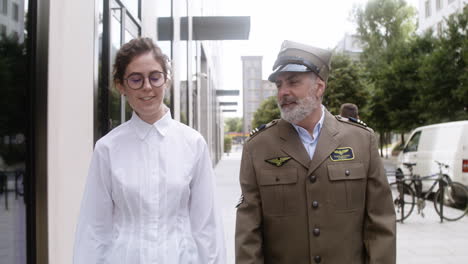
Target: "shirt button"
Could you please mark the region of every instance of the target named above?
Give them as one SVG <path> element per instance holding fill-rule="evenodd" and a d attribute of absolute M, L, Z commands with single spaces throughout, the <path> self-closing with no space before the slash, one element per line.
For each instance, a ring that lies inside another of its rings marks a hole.
<path fill-rule="evenodd" d="M 350 171 L 348 170 L 346 170 L 345 173 L 346 176 L 349 176 L 350 175 Z"/>
<path fill-rule="evenodd" d="M 315 263 L 320 263 L 321 261 L 321 257 L 319 256 L 315 256 L 314 259 Z"/>
<path fill-rule="evenodd" d="M 314 228 L 313 231 L 314 236 L 319 236 L 320 234 L 320 229 L 318 228 Z"/>
<path fill-rule="evenodd" d="M 314 209 L 318 208 L 319 205 L 318 201 L 314 201 L 312 202 L 312 206 Z"/>
<path fill-rule="evenodd" d="M 309 179 L 311 183 L 315 183 L 317 178 L 315 175 L 311 175 L 309 178 Z"/>

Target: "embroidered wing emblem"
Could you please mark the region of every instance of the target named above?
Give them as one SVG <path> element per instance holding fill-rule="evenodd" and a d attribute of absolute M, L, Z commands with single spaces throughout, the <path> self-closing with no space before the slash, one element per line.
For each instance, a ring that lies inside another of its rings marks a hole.
<path fill-rule="evenodd" d="M 291 157 L 287 156 L 285 157 L 281 157 L 265 160 L 267 163 L 277 166 L 275 167 L 280 167 L 285 164 L 285 163 L 291 159 Z"/>

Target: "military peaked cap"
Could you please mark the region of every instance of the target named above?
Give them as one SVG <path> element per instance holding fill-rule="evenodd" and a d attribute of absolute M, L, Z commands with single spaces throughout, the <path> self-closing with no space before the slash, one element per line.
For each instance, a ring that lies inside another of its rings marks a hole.
<path fill-rule="evenodd" d="M 274 72 L 268 77 L 269 81 L 274 82 L 277 76 L 280 72 L 315 72 L 323 81 L 327 81 L 331 68 L 331 57 L 332 53 L 330 51 L 295 42 L 286 40 L 283 43 L 280 51 L 274 64 L 273 69 Z"/>

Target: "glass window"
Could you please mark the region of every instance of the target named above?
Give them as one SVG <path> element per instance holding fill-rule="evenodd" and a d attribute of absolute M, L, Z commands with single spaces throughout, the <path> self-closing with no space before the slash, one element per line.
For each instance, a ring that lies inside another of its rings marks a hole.
<path fill-rule="evenodd" d="M 188 89 L 189 89 L 188 84 L 188 71 L 189 73 L 188 64 L 188 60 L 191 58 L 188 58 L 188 41 L 177 41 L 174 45 L 178 53 L 177 60 L 178 60 L 175 64 L 177 68 L 174 74 L 177 74 L 177 78 L 179 83 L 174 85 L 179 85 L 180 115 L 180 122 L 188 125 L 188 118 L 190 118 L 188 110 L 188 103 L 189 105 L 188 96 L 189 96 Z M 187 1 L 182 1 L 181 4 L 182 16 L 187 16 L 188 12 L 187 7 Z"/>
<path fill-rule="evenodd" d="M 427 18 L 431 16 L 430 1 L 426 1 L 425 4 L 425 17 Z"/>
<path fill-rule="evenodd" d="M 437 33 L 439 36 L 442 35 L 443 28 L 442 23 L 443 22 L 438 22 L 437 25 Z"/>
<path fill-rule="evenodd" d="M 97 104 L 97 114 L 98 121 L 95 138 L 96 140 L 104 135 L 109 131 L 127 120 L 131 117 L 132 108 L 126 102 L 125 97 L 120 94 L 113 82 L 112 70 L 116 54 L 122 45 L 134 38 L 139 37 L 141 33 L 141 29 L 138 21 L 133 20 L 129 14 L 130 10 L 135 7 L 138 12 L 139 5 L 139 1 L 128 1 L 129 4 L 135 3 L 132 7 L 120 5 L 123 2 L 113 0 L 109 1 L 103 0 L 98 0 L 98 6 L 99 10 L 97 20 L 98 35 L 97 36 L 99 43 L 99 68 L 98 77 L 99 81 L 98 88 L 99 100 Z M 124 5 L 127 2 L 123 1 Z"/>
<path fill-rule="evenodd" d="M 436 0 L 436 9 L 437 11 L 441 10 L 442 6 L 442 0 Z"/>
<path fill-rule="evenodd" d="M 404 150 L 404 152 L 414 152 L 418 150 L 419 140 L 420 140 L 421 132 L 419 131 L 412 136 L 410 140 L 406 146 Z"/>
<path fill-rule="evenodd" d="M 110 58 L 111 60 L 109 72 L 112 73 L 112 69 L 115 59 L 116 54 L 120 47 L 122 42 L 121 29 L 121 16 L 122 12 L 120 8 L 115 1 L 111 1 L 110 32 Z M 109 90 L 109 106 L 108 104 L 109 110 L 109 128 L 110 130 L 121 124 L 122 120 L 121 112 L 122 104 L 121 96 L 117 89 L 112 81 L 110 81 Z M 110 80 L 112 80 L 112 76 L 110 76 Z"/>
<path fill-rule="evenodd" d="M 133 18 L 140 18 L 139 10 L 140 8 L 141 0 L 124 0 L 122 1 L 127 10 L 135 17 Z"/>
<path fill-rule="evenodd" d="M 8 13 L 8 0 L 2 0 L 3 4 L 2 2 L 2 13 L 5 15 L 9 14 Z"/>
<path fill-rule="evenodd" d="M 7 30 L 6 25 L 0 24 L 0 38 L 2 38 L 2 37 L 7 35 Z"/>
<path fill-rule="evenodd" d="M 19 20 L 19 7 L 17 3 L 13 3 L 13 19 L 18 22 Z"/>
<path fill-rule="evenodd" d="M 22 40 L 13 34 L 8 36 L 6 25 L 0 25 L 0 32 L 2 36 L 0 40 L 0 80 L 3 96 L 0 97 L 0 104 L 3 108 L 0 112 L 0 237 L 0 263 L 27 264 L 27 227 L 27 208 L 24 198 L 25 185 L 27 184 L 30 173 L 27 163 L 28 157 L 28 146 L 29 140 L 27 126 L 32 121 L 28 114 L 28 107 L 29 83 L 28 61 L 30 60 L 30 52 L 27 48 L 27 40 Z M 3 14 L 7 13 L 8 0 L 3 0 L 0 6 Z M 27 28 L 20 28 L 16 27 L 15 30 L 27 31 Z M 25 7 L 27 12 L 29 2 L 25 1 Z M 17 21 L 21 18 L 16 16 Z"/>

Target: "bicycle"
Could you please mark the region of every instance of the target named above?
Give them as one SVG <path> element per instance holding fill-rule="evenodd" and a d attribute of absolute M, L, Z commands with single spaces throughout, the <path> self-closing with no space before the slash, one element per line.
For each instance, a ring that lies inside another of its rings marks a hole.
<path fill-rule="evenodd" d="M 417 175 L 413 175 L 413 168 L 417 163 L 402 163 L 411 172 L 407 178 L 399 169 L 395 172 L 396 181 L 390 184 L 394 204 L 397 217 L 397 222 L 401 222 L 410 216 L 415 206 L 417 206 L 418 212 L 424 218 L 424 209 L 427 201 L 430 197 L 433 190 L 438 186 L 438 188 L 433 197 L 433 201 L 434 207 L 441 220 L 456 221 L 468 214 L 468 189 L 462 184 L 451 180 L 449 176 L 443 173 L 443 168 L 448 168 L 449 166 L 435 160 L 439 167 L 439 172 L 432 175 L 421 177 Z M 422 181 L 435 181 L 426 193 L 422 193 Z"/>

